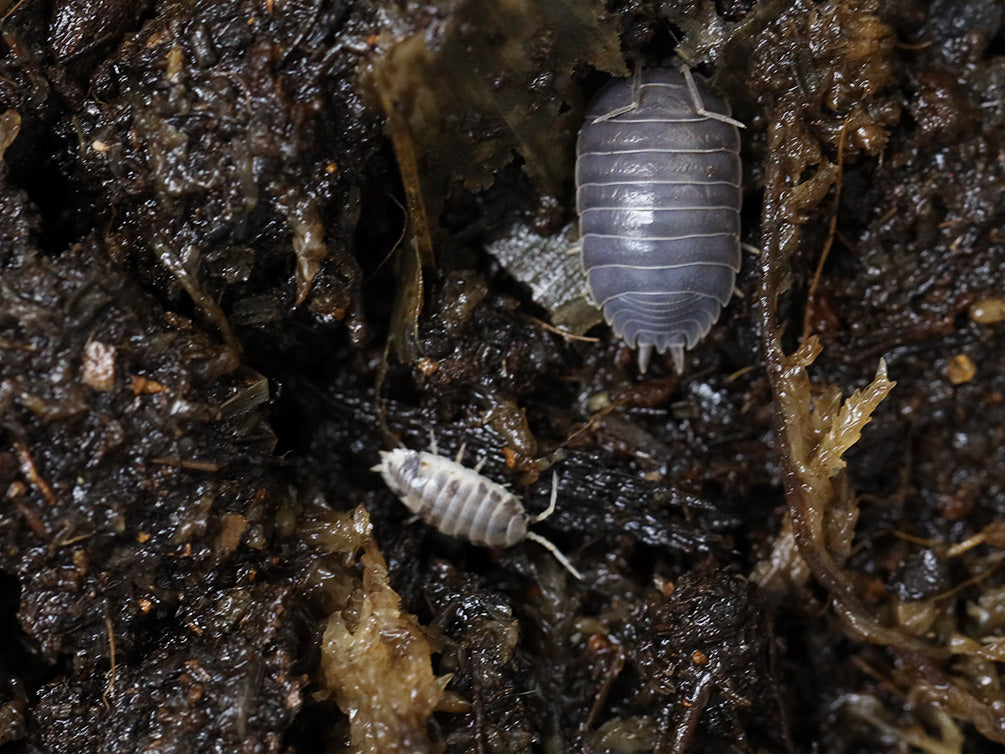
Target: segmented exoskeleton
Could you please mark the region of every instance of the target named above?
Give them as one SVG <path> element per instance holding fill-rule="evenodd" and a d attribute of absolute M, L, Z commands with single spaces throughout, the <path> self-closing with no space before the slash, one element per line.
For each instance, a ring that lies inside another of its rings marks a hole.
<path fill-rule="evenodd" d="M 682 371 L 684 352 L 705 336 L 731 296 L 740 264 L 739 219 L 741 177 L 739 123 L 729 117 L 729 105 L 710 91 L 704 80 L 685 68 L 638 71 L 634 80 L 617 80 L 605 87 L 589 106 L 577 145 L 576 184 L 583 263 L 592 297 L 617 335 L 638 351 L 640 369 L 645 372 L 653 350 L 670 353 L 678 372 Z"/>
<path fill-rule="evenodd" d="M 528 530 L 529 525 L 545 519 L 554 511 L 557 498 L 557 476 L 553 478 L 552 494 L 548 508 L 542 513 L 533 517 L 528 514 L 519 498 L 504 487 L 480 475 L 481 464 L 473 470 L 460 464 L 460 452 L 456 461 L 434 453 L 399 448 L 388 452 L 380 451 L 381 463 L 371 469 L 380 472 L 388 486 L 413 513 L 443 533 L 486 547 L 509 547 L 529 538 L 548 549 L 564 567 L 579 580 L 582 576 L 552 542 Z"/>

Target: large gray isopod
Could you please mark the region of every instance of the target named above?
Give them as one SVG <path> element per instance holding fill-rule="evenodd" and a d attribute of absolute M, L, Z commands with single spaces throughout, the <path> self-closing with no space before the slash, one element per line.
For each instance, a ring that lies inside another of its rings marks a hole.
<path fill-rule="evenodd" d="M 741 173 L 739 123 L 729 117 L 730 107 L 710 90 L 703 79 L 687 70 L 653 69 L 608 84 L 589 106 L 577 143 L 576 183 L 582 254 L 590 294 L 617 336 L 638 350 L 639 368 L 645 372 L 653 350 L 670 353 L 678 373 L 683 369 L 684 352 L 700 341 L 708 332 L 732 294 L 741 259 L 740 240 Z"/>
<path fill-rule="evenodd" d="M 548 549 L 567 570 L 580 580 L 582 576 L 552 542 L 527 529 L 530 524 L 543 520 L 554 511 L 557 497 L 557 476 L 554 480 L 549 507 L 542 513 L 533 517 L 528 514 L 519 498 L 504 487 L 484 477 L 480 472 L 480 465 L 473 470 L 460 464 L 460 452 L 456 461 L 434 453 L 400 448 L 380 453 L 381 463 L 371 469 L 381 473 L 386 484 L 412 512 L 442 533 L 486 547 L 509 547 L 529 538 Z"/>

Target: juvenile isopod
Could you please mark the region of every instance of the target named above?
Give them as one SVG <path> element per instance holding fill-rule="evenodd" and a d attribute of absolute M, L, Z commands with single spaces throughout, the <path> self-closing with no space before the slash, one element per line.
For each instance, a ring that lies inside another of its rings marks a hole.
<path fill-rule="evenodd" d="M 561 564 L 579 580 L 583 577 L 553 543 L 528 529 L 529 525 L 545 519 L 555 510 L 557 495 L 557 476 L 553 478 L 552 492 L 548 509 L 536 516 L 529 516 L 518 497 L 501 485 L 489 480 L 480 473 L 481 463 L 474 470 L 460 464 L 461 451 L 455 461 L 434 453 L 398 448 L 391 451 L 380 451 L 381 462 L 371 469 L 381 473 L 385 482 L 406 507 L 427 523 L 445 534 L 468 541 L 479 546 L 505 548 L 529 538 L 548 549 Z"/>
<path fill-rule="evenodd" d="M 616 80 L 603 89 L 588 108 L 577 142 L 576 182 L 582 257 L 590 294 L 617 336 L 638 350 L 639 369 L 645 372 L 653 350 L 671 353 L 677 371 L 682 372 L 684 354 L 707 334 L 731 296 L 741 259 L 739 210 L 741 203 L 740 124 L 729 117 L 730 107 L 710 90 L 702 78 L 684 68 L 637 71 L 634 80 Z"/>

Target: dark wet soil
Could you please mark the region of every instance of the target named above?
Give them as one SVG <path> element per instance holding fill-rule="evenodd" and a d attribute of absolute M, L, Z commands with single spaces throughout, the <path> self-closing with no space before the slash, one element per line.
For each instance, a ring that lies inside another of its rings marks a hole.
<path fill-rule="evenodd" d="M 1005 740 L 1005 570 L 1005 34 L 1002 5 L 989 0 L 565 2 L 399 4 L 355 1 L 0 0 L 0 627 L 0 751 L 5 752 L 773 752 L 998 751 Z M 670 65 L 675 52 L 712 79 L 744 124 L 744 241 L 762 252 L 745 256 L 735 296 L 708 337 L 690 352 L 682 376 L 661 358 L 639 376 L 633 354 L 575 298 L 575 270 L 550 277 L 520 255 L 557 260 L 574 240 L 573 146 L 586 101 L 607 81 L 640 66 Z M 585 573 L 578 583 L 533 541 L 500 552 L 472 547 L 415 522 L 370 468 L 392 444 L 428 449 L 432 432 L 441 453 L 462 457 L 541 511 L 558 472 L 558 510 L 536 527 Z M 894 387 L 867 410 L 849 396 L 873 381 L 882 360 Z M 397 661 L 406 655 L 425 685 L 419 695 Z M 371 671 L 387 690 L 354 683 Z"/>

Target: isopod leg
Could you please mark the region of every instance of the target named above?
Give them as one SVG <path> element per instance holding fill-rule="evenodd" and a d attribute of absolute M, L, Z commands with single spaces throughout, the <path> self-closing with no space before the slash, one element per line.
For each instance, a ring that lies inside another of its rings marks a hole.
<path fill-rule="evenodd" d="M 639 107 L 641 100 L 642 81 L 641 80 L 641 65 L 637 65 L 635 71 L 633 80 L 632 99 L 630 104 L 617 108 L 605 114 L 594 119 L 593 123 L 605 121 L 634 110 Z"/>
<path fill-rule="evenodd" d="M 558 484 L 558 477 L 557 473 L 553 473 L 553 478 L 551 494 L 549 504 L 545 511 L 531 519 L 531 523 L 536 523 L 542 521 L 550 516 L 554 511 L 556 507 Z"/>
<path fill-rule="evenodd" d="M 744 124 L 726 115 L 706 110 L 700 93 L 695 82 L 689 66 L 684 62 L 680 68 L 686 82 L 696 113 L 707 118 L 720 121 L 734 126 L 740 128 L 745 128 Z"/>
<path fill-rule="evenodd" d="M 536 542 L 550 551 L 559 563 L 564 567 L 578 580 L 583 581 L 583 576 L 571 563 L 565 555 L 552 543 L 548 540 L 533 532 L 526 532 L 526 538 Z"/>

